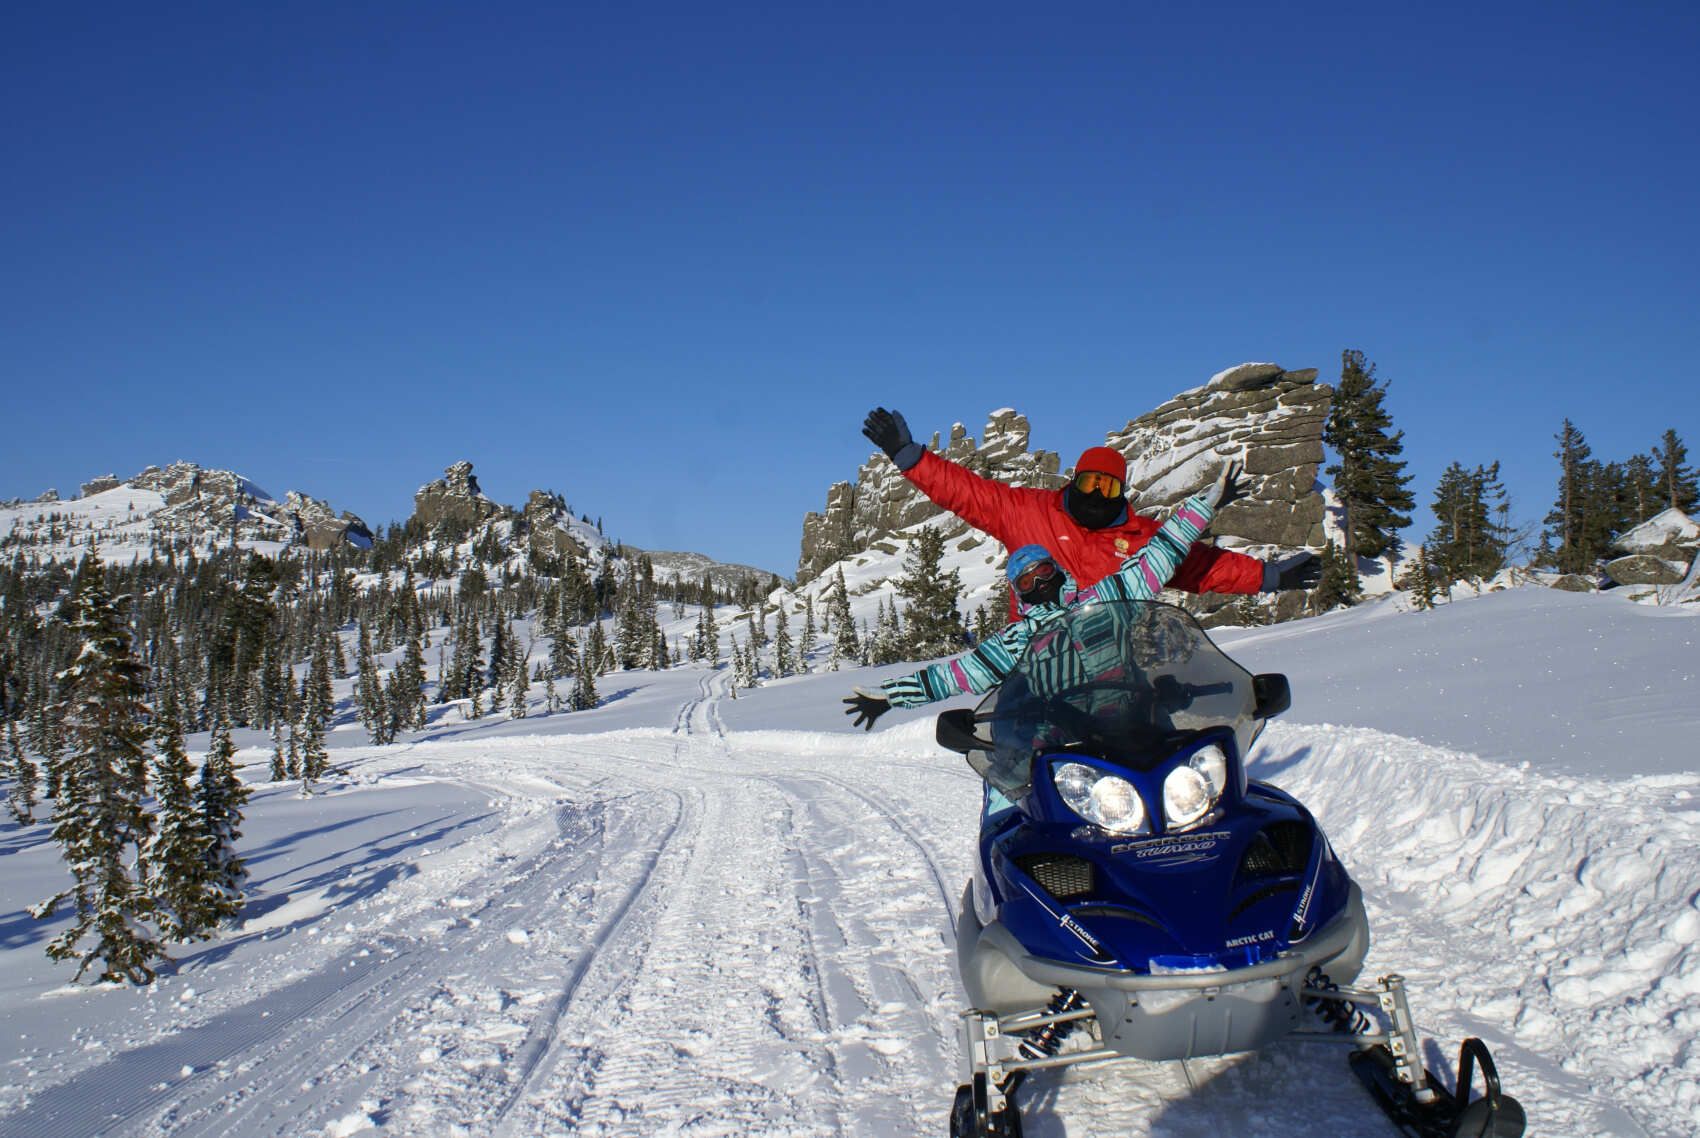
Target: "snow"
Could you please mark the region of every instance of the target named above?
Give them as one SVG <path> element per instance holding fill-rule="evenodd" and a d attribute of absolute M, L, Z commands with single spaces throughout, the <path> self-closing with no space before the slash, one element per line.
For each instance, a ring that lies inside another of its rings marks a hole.
<path fill-rule="evenodd" d="M 796 676 L 731 696 L 726 670 L 692 666 L 604 677 L 605 706 L 586 713 L 466 722 L 442 708 L 430 728 L 390 748 L 365 748 L 358 728 L 331 733 L 342 775 L 305 800 L 290 786 L 257 782 L 241 845 L 255 876 L 245 924 L 179 953 L 151 989 L 77 986 L 41 950 L 65 918 L 36 923 L 22 911 L 64 880 L 46 825 L 0 827 L 0 1066 L 0 1135 L 702 1135 L 941 1134 L 958 1072 L 953 914 L 970 862 L 979 793 L 973 773 L 932 742 L 932 710 L 890 713 L 871 734 L 849 729 L 839 699 L 899 667 Z M 1432 1068 L 1450 1072 L 1460 1037 L 1481 1035 L 1539 1135 L 1686 1136 L 1700 1130 L 1700 757 L 1700 612 L 1630 605 L 1616 597 L 1513 588 L 1419 613 L 1388 603 L 1219 638 L 1248 667 L 1290 674 L 1295 708 L 1264 733 L 1251 768 L 1308 803 L 1365 892 L 1374 936 L 1368 972 L 1404 974 Z M 1028 1135 L 1391 1134 L 1334 1050 L 1289 1043 L 1253 1055 L 1036 1074 L 1025 1093 Z M 250 779 L 264 779 L 265 749 L 240 754 Z"/>

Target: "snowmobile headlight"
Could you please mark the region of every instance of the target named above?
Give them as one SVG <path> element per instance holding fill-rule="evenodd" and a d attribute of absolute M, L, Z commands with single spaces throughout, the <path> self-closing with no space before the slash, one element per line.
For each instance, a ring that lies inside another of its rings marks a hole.
<path fill-rule="evenodd" d="M 1204 773 L 1190 765 L 1175 768 L 1164 780 L 1163 791 L 1165 817 L 1171 829 L 1183 828 L 1197 822 L 1210 810 L 1217 797 Z"/>
<path fill-rule="evenodd" d="M 1145 807 L 1135 787 L 1126 780 L 1085 764 L 1065 763 L 1054 769 L 1053 783 L 1067 806 L 1084 819 L 1106 830 L 1119 834 L 1134 834 L 1144 832 L 1148 829 Z"/>
<path fill-rule="evenodd" d="M 1219 798 L 1227 786 L 1227 757 L 1219 747 L 1211 745 L 1203 748 L 1192 756 L 1188 766 L 1202 774 L 1209 785 L 1212 798 Z"/>

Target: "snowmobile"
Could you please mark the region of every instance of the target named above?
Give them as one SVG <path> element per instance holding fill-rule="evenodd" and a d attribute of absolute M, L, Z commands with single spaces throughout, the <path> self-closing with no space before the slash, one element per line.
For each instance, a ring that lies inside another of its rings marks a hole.
<path fill-rule="evenodd" d="M 1191 615 L 1171 605 L 1142 601 L 1092 602 L 1073 607 L 1035 635 L 1014 671 L 975 708 L 946 711 L 937 720 L 938 743 L 964 755 L 985 782 L 978 853 L 957 924 L 958 967 L 971 1007 L 961 1018 L 963 1077 L 950 1114 L 951 1138 L 1020 1138 L 1016 1091 L 1032 1071 L 1129 1059 L 1178 1060 L 1256 1050 L 1287 1038 L 1349 1044 L 1352 1069 L 1395 1125 L 1413 1138 L 1516 1137 L 1526 1126 L 1521 1105 L 1501 1091 L 1492 1056 L 1478 1039 L 1464 1041 L 1454 1090 L 1422 1067 L 1420 1044 L 1401 976 L 1355 987 L 1370 942 L 1363 898 L 1309 811 L 1294 796 L 1247 777 L 1246 757 L 1267 719 L 1291 706 L 1289 683 L 1283 674 L 1252 675 L 1218 649 Z M 1470 1095 L 1477 1068 L 1485 1091 Z"/>

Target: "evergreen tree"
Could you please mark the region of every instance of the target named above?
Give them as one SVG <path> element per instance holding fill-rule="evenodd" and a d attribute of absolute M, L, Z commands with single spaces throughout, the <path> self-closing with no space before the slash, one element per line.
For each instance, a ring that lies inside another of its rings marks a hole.
<path fill-rule="evenodd" d="M 279 720 L 273 724 L 271 731 L 273 748 L 268 773 L 269 782 L 284 782 L 288 777 L 287 755 L 285 748 L 283 722 Z"/>
<path fill-rule="evenodd" d="M 67 611 L 69 631 L 82 646 L 73 664 L 59 676 L 66 697 L 55 708 L 64 733 L 65 752 L 58 758 L 60 792 L 55 804 L 53 834 L 73 875 L 74 885 L 29 910 L 37 918 L 47 918 L 68 898 L 75 904 L 74 924 L 50 942 L 46 952 L 54 960 L 78 959 L 78 979 L 97 961 L 101 961 L 100 980 L 144 984 L 153 980 L 152 962 L 165 954 L 151 926 L 155 908 L 132 872 L 152 834 L 145 807 L 147 734 L 146 667 L 133 653 L 130 635 L 105 587 L 101 568 L 90 556 L 79 569 Z"/>
<path fill-rule="evenodd" d="M 829 611 L 834 630 L 834 646 L 838 657 L 853 660 L 861 657 L 861 646 L 857 636 L 854 619 L 851 612 L 843 570 L 841 565 L 829 594 Z"/>
<path fill-rule="evenodd" d="M 34 823 L 34 808 L 36 804 L 39 779 L 39 771 L 23 750 L 15 721 L 9 721 L 7 725 L 6 744 L 9 774 L 14 782 L 8 798 L 8 806 L 20 826 Z"/>
<path fill-rule="evenodd" d="M 1695 471 L 1687 466 L 1687 449 L 1673 428 L 1664 432 L 1654 456 L 1657 468 L 1656 483 L 1663 498 L 1665 508 L 1674 508 L 1693 515 L 1700 502 L 1700 481 Z"/>
<path fill-rule="evenodd" d="M 934 526 L 924 526 L 910 545 L 905 560 L 905 572 L 896 585 L 897 592 L 909 602 L 905 617 L 907 632 L 902 636 L 899 649 L 904 658 L 915 660 L 928 659 L 960 651 L 966 638 L 957 606 L 962 587 L 958 571 L 944 572 L 941 567 L 944 550 L 943 536 Z"/>
<path fill-rule="evenodd" d="M 790 675 L 795 671 L 792 639 L 790 634 L 788 618 L 782 605 L 777 612 L 777 624 L 774 641 L 775 651 L 774 675 L 781 678 Z"/>
<path fill-rule="evenodd" d="M 207 879 L 205 894 L 209 925 L 239 916 L 243 905 L 243 890 L 248 874 L 244 860 L 237 854 L 236 844 L 241 835 L 242 809 L 249 797 L 249 791 L 239 777 L 234 760 L 236 753 L 229 725 L 221 715 L 214 720 L 208 755 L 201 768 L 196 803 L 209 844 L 206 855 Z"/>
<path fill-rule="evenodd" d="M 195 770 L 188 757 L 176 695 L 168 688 L 156 724 L 156 752 L 153 762 L 152 779 L 156 803 L 155 830 L 145 853 L 146 883 L 157 909 L 161 933 L 179 942 L 207 938 L 217 919 L 207 901 L 216 881 L 209 856 L 214 841 L 197 806 L 191 780 Z"/>
<path fill-rule="evenodd" d="M 1586 538 L 1586 506 L 1590 497 L 1589 488 L 1596 466 L 1591 459 L 1591 451 L 1581 431 L 1566 418 L 1555 438 L 1559 445 L 1553 456 L 1560 461 L 1560 478 L 1557 500 L 1545 519 L 1549 542 L 1553 547 L 1552 562 L 1561 572 L 1578 573 L 1590 569 L 1595 557 Z"/>
<path fill-rule="evenodd" d="M 807 670 L 807 662 L 810 655 L 815 649 L 817 638 L 816 618 L 814 598 L 811 594 L 805 597 L 805 618 L 799 648 L 799 657 L 803 666 L 803 670 Z"/>
<path fill-rule="evenodd" d="M 552 715 L 560 711 L 562 705 L 558 690 L 555 684 L 555 678 L 553 674 L 545 674 L 545 700 L 546 714 Z"/>
<path fill-rule="evenodd" d="M 1424 570 L 1434 581 L 1483 580 L 1498 572 L 1505 560 L 1507 537 L 1496 518 L 1505 500 L 1505 491 L 1499 477 L 1499 463 L 1467 470 L 1455 461 L 1440 475 L 1432 508 L 1438 523 L 1423 551 Z"/>
<path fill-rule="evenodd" d="M 1354 556 L 1378 558 L 1397 551 L 1397 531 L 1411 524 L 1407 512 L 1415 505 L 1401 459 L 1403 432 L 1388 433 L 1392 420 L 1382 404 L 1387 390 L 1374 379 L 1375 365 L 1366 362 L 1363 352 L 1349 349 L 1342 354 L 1342 377 L 1333 395 L 1322 439 L 1336 452 L 1336 463 L 1327 468 L 1345 513 L 1343 552 L 1348 553 L 1347 566 L 1356 577 Z"/>
<path fill-rule="evenodd" d="M 596 658 L 588 649 L 592 646 L 586 645 L 587 650 L 579 652 L 579 664 L 572 701 L 573 711 L 594 709 L 599 703 L 596 680 L 598 672 L 592 661 Z"/>
<path fill-rule="evenodd" d="M 1359 593 L 1359 581 L 1353 561 L 1338 545 L 1330 541 L 1322 554 L 1323 572 L 1311 602 L 1317 612 L 1324 612 L 1336 607 L 1353 605 L 1356 601 Z"/>
<path fill-rule="evenodd" d="M 509 694 L 510 704 L 509 717 L 513 719 L 525 718 L 528 714 L 528 704 L 530 688 L 530 675 L 525 663 L 525 659 L 521 657 L 515 661 L 511 669 L 510 690 Z"/>
<path fill-rule="evenodd" d="M 1435 607 L 1437 592 L 1437 584 L 1430 557 L 1426 546 L 1419 546 L 1416 557 L 1409 565 L 1395 585 L 1410 592 L 1413 603 L 1418 610 L 1425 611 Z"/>

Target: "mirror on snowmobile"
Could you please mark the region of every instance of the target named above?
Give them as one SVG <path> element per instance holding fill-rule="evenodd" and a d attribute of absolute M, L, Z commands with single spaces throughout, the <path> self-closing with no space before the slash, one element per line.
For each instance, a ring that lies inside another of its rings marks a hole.
<path fill-rule="evenodd" d="M 936 731 L 936 740 L 939 745 L 949 750 L 966 755 L 971 752 L 989 750 L 993 744 L 977 736 L 975 729 L 975 713 L 973 708 L 956 708 L 940 713 L 937 718 Z"/>
<path fill-rule="evenodd" d="M 1256 702 L 1254 717 L 1258 719 L 1267 719 L 1288 710 L 1291 705 L 1290 685 L 1286 675 L 1278 673 L 1264 673 L 1253 676 L 1253 685 Z"/>

